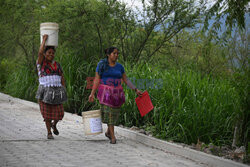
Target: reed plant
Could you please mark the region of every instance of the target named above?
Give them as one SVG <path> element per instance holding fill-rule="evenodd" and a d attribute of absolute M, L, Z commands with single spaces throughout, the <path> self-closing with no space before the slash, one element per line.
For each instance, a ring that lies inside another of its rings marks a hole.
<path fill-rule="evenodd" d="M 8 75 L 7 82 L 3 91 L 15 97 L 22 98 L 20 99 L 25 99 L 31 101 L 36 102 L 35 96 L 37 88 L 38 88 L 38 77 L 36 71 L 28 66 L 22 63 L 20 64 L 16 64 L 15 69 L 11 71 Z"/>
<path fill-rule="evenodd" d="M 75 113 L 80 115 L 82 111 L 86 111 L 92 108 L 97 108 L 97 104 L 92 102 L 92 104 L 88 102 L 88 95 L 90 94 L 90 90 L 86 89 L 87 83 L 87 77 L 94 77 L 95 73 L 95 68 L 97 64 L 97 60 L 92 62 L 87 60 L 82 56 L 74 54 L 65 47 L 61 47 L 56 50 L 55 60 L 61 64 L 63 71 L 66 84 L 68 99 L 66 103 L 64 103 L 65 110 L 68 112 Z M 31 68 L 24 62 L 15 63 L 14 68 L 6 74 L 6 83 L 2 89 L 6 93 L 19 98 L 24 99 L 35 102 L 38 102 L 35 98 L 36 92 L 39 84 L 38 81 L 38 77 L 36 68 Z M 9 63 L 11 66 L 14 62 L 10 61 Z"/>
<path fill-rule="evenodd" d="M 97 60 L 93 59 L 92 60 L 88 60 L 84 59 L 84 56 L 81 56 L 76 54 L 72 54 L 72 52 L 64 48 L 63 50 L 58 50 L 57 52 L 58 56 L 57 58 L 59 62 L 60 62 L 63 69 L 65 79 L 68 98 L 68 101 L 64 104 L 65 108 L 66 111 L 80 115 L 81 115 L 81 112 L 90 110 L 91 108 L 95 108 L 97 107 L 97 103 L 89 103 L 88 101 L 88 97 L 90 93 L 90 89 L 87 89 L 87 78 L 90 77 L 94 77 L 95 75 L 95 68 L 97 64 Z"/>
<path fill-rule="evenodd" d="M 140 115 L 135 102 L 136 95 L 133 90 L 124 85 L 126 99 L 126 103 L 123 105 L 120 119 L 120 123 L 128 127 L 133 126 L 141 127 L 152 132 L 154 136 L 163 139 L 171 140 L 188 144 L 192 143 L 196 143 L 198 139 L 203 142 L 208 143 L 212 142 L 217 145 L 226 144 L 230 144 L 233 137 L 233 130 L 236 123 L 237 117 L 240 113 L 240 107 L 239 96 L 234 88 L 228 81 L 220 79 L 214 79 L 209 76 L 203 76 L 199 73 L 188 70 L 184 71 L 172 70 L 163 70 L 152 66 L 146 63 L 133 66 L 129 63 L 122 63 L 125 67 L 126 72 L 131 81 L 142 91 L 147 90 L 149 93 L 155 109 L 142 118 Z M 76 113 L 80 115 L 83 111 L 99 108 L 98 103 L 88 103 L 88 97 L 91 90 L 87 88 L 87 77 L 94 77 L 98 59 L 89 60 L 87 61 L 81 56 L 69 53 L 70 51 L 58 49 L 56 59 L 62 65 L 66 82 L 66 86 L 68 95 L 68 100 L 65 106 L 65 110 L 72 113 Z M 28 66 L 19 65 L 16 71 L 13 71 L 8 77 L 7 83 L 5 87 L 5 92 L 13 96 L 32 101 L 36 101 L 35 95 L 38 85 L 38 79 L 36 71 L 31 71 Z"/>
<path fill-rule="evenodd" d="M 128 64 L 126 67 L 127 75 L 136 81 L 135 84 L 142 90 L 147 90 L 149 93 L 155 109 L 142 118 L 141 117 L 135 103 L 136 94 L 126 87 L 125 89 L 127 101 L 123 107 L 123 112 L 121 118 L 121 123 L 127 126 L 134 126 L 143 127 L 147 130 L 151 131 L 158 138 L 171 140 L 179 142 L 189 143 L 196 143 L 198 139 L 201 141 L 208 143 L 221 144 L 228 144 L 232 141 L 233 133 L 233 129 L 236 122 L 236 117 L 239 112 L 239 107 L 240 107 L 238 94 L 228 81 L 216 79 L 213 79 L 209 76 L 202 76 L 201 74 L 191 71 L 178 71 L 174 70 L 170 71 L 163 71 L 157 68 L 153 68 L 147 64 L 141 64 L 132 68 Z M 156 79 L 157 82 L 151 82 Z"/>

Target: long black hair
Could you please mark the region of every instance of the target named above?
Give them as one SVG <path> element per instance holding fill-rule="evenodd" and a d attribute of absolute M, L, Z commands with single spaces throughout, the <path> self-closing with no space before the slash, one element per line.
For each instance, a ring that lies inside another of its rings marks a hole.
<path fill-rule="evenodd" d="M 102 59 L 99 64 L 99 68 L 98 73 L 100 76 L 104 73 L 103 72 L 107 71 L 109 66 L 108 58 L 108 54 L 109 56 L 115 49 L 119 51 L 120 50 L 116 47 L 112 47 L 114 46 L 107 48 L 104 50 L 104 52 L 106 56 L 106 58 Z"/>

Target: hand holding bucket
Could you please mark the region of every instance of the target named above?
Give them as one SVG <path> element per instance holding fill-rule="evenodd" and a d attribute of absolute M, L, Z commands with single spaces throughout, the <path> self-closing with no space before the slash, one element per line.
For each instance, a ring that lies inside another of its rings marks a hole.
<path fill-rule="evenodd" d="M 40 34 L 41 44 L 43 40 L 43 36 L 47 34 L 48 36 L 48 38 L 45 44 L 45 46 L 53 46 L 57 47 L 58 45 L 58 39 L 59 25 L 56 23 L 46 22 L 48 23 L 41 23 L 40 26 Z"/>
<path fill-rule="evenodd" d="M 48 35 L 46 34 L 45 33 L 42 37 L 43 41 L 46 41 L 48 39 Z"/>

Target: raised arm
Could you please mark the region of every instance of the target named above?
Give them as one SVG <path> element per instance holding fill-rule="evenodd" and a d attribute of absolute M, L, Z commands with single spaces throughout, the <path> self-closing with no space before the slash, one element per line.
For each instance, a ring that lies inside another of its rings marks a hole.
<path fill-rule="evenodd" d="M 100 81 L 100 76 L 97 71 L 96 73 L 93 85 L 91 93 L 89 97 L 89 102 L 93 102 L 94 101 L 95 93 L 99 85 Z"/>
<path fill-rule="evenodd" d="M 123 72 L 122 78 L 123 82 L 131 89 L 135 91 L 138 96 L 141 96 L 142 94 L 142 92 L 135 87 L 132 82 L 128 79 L 127 78 L 126 74 L 124 73 Z"/>
<path fill-rule="evenodd" d="M 38 55 L 38 59 L 37 60 L 38 64 L 41 64 L 44 58 L 44 53 L 45 43 L 48 37 L 48 35 L 46 34 L 44 35 L 43 36 L 43 40 L 41 45 L 40 46 L 39 52 Z"/>

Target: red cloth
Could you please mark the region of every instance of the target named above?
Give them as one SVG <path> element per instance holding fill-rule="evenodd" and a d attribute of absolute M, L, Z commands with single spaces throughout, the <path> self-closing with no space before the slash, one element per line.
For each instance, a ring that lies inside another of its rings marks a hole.
<path fill-rule="evenodd" d="M 62 119 L 64 115 L 64 111 L 63 104 L 48 104 L 41 101 L 39 101 L 40 110 L 42 115 L 45 121 L 46 120 L 62 120 Z"/>
<path fill-rule="evenodd" d="M 145 116 L 146 114 L 152 110 L 153 110 L 154 107 L 149 96 L 148 92 L 146 91 L 144 92 L 143 93 L 141 97 L 139 96 L 135 99 L 138 109 L 141 115 L 141 117 Z"/>

